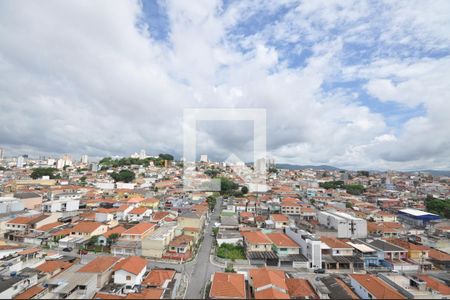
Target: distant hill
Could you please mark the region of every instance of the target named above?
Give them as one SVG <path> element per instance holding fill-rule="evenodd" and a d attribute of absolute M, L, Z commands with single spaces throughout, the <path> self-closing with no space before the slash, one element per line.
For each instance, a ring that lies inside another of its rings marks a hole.
<path fill-rule="evenodd" d="M 418 172 L 429 173 L 433 176 L 438 176 L 438 177 L 442 176 L 446 176 L 450 177 L 450 170 L 420 170 L 416 171 L 411 171 L 406 173 L 413 173 Z"/>
<path fill-rule="evenodd" d="M 335 171 L 344 170 L 342 169 L 331 166 L 325 165 L 316 165 L 318 166 L 312 165 L 303 165 L 285 164 L 276 164 L 276 167 L 279 169 L 298 170 L 311 169 L 318 170 Z"/>
<path fill-rule="evenodd" d="M 297 170 L 312 169 L 316 170 L 335 171 L 346 170 L 344 169 L 343 169 L 327 165 L 306 165 L 284 164 L 276 164 L 276 167 L 279 169 Z M 418 172 L 429 173 L 433 176 L 446 176 L 450 177 L 450 170 L 416 170 L 414 171 L 404 171 L 404 173 L 410 173 L 410 174 Z M 373 170 L 369 170 L 367 171 L 374 172 L 383 172 L 385 171 Z"/>

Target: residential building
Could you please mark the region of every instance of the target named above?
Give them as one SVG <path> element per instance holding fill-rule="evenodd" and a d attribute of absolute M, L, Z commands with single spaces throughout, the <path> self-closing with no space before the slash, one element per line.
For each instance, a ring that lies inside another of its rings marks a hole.
<path fill-rule="evenodd" d="M 279 262 L 278 257 L 272 249 L 272 242 L 263 232 L 259 231 L 251 231 L 247 232 L 241 232 L 244 240 L 244 246 L 246 251 L 246 255 L 253 265 L 263 265 L 278 266 Z"/>
<path fill-rule="evenodd" d="M 320 224 L 337 232 L 337 238 L 363 238 L 367 237 L 367 224 L 366 220 L 359 218 L 354 217 L 346 213 L 339 212 L 319 211 L 318 214 L 318 220 Z"/>
<path fill-rule="evenodd" d="M 160 227 L 146 237 L 142 241 L 142 255 L 146 257 L 162 258 L 163 254 L 167 249 L 169 244 L 175 236 L 175 231 L 178 226 L 174 223 L 168 223 L 170 224 L 165 224 Z"/>
<path fill-rule="evenodd" d="M 284 271 L 264 268 L 260 268 L 256 269 L 249 269 L 249 284 L 252 293 L 255 299 L 290 299 L 288 292 L 288 287 L 286 283 L 286 276 Z"/>
<path fill-rule="evenodd" d="M 142 285 L 147 287 L 160 288 L 166 289 L 169 285 L 175 278 L 176 271 L 174 270 L 162 269 L 152 269 L 147 275 L 144 280 L 143 279 Z"/>
<path fill-rule="evenodd" d="M 382 280 L 374 275 L 364 274 L 352 274 L 349 275 L 352 288 L 353 288 L 357 295 L 363 299 L 407 299 L 405 297 L 392 287 Z"/>
<path fill-rule="evenodd" d="M 215 272 L 211 277 L 211 285 L 209 295 L 209 299 L 246 299 L 246 291 L 245 278 L 243 274 L 233 273 L 229 273 Z"/>
<path fill-rule="evenodd" d="M 71 235 L 74 236 L 92 238 L 90 237 L 101 235 L 107 232 L 109 228 L 105 225 L 101 223 L 97 222 L 79 222 L 78 224 L 74 226 L 71 230 Z"/>
<path fill-rule="evenodd" d="M 42 203 L 42 208 L 43 212 L 68 212 L 77 211 L 79 210 L 80 200 L 78 199 L 61 199 L 59 200 L 53 200 L 45 202 Z"/>
<path fill-rule="evenodd" d="M 144 259 L 138 256 L 130 256 L 118 262 L 114 267 L 114 284 L 125 284 L 127 289 L 132 289 L 136 286 L 141 284 L 143 280 L 144 275 L 147 269 L 147 260 Z"/>
<path fill-rule="evenodd" d="M 276 229 L 282 229 L 289 226 L 289 219 L 286 215 L 280 214 L 272 214 L 269 216 L 269 220 L 270 220 L 273 222 L 275 230 Z"/>
<path fill-rule="evenodd" d="M 291 299 L 320 299 L 319 297 L 310 283 L 307 279 L 297 278 L 287 278 L 286 280 L 286 284 L 288 288 L 288 293 Z"/>
<path fill-rule="evenodd" d="M 311 269 L 317 269 L 322 268 L 322 263 L 321 240 L 315 236 L 303 230 L 296 229 L 290 228 L 286 228 L 286 234 L 300 246 L 301 253 L 308 259 L 309 263 L 307 267 Z"/>
<path fill-rule="evenodd" d="M 281 213 L 285 215 L 291 215 L 295 216 L 295 215 L 299 216 L 301 214 L 301 210 L 302 206 L 300 203 L 300 200 L 295 198 L 294 198 L 287 197 L 283 199 L 281 203 Z"/>
<path fill-rule="evenodd" d="M 101 288 L 105 286 L 111 280 L 113 272 L 113 267 L 119 262 L 120 258 L 112 256 L 98 256 L 92 260 L 92 261 L 78 269 L 77 273 L 84 273 L 95 274 L 97 278 L 97 282 L 96 284 L 97 288 Z"/>
<path fill-rule="evenodd" d="M 133 240 L 137 241 L 141 241 L 155 230 L 155 224 L 149 223 L 140 223 L 136 225 L 127 230 L 122 233 L 122 239 L 127 240 L 133 241 Z"/>

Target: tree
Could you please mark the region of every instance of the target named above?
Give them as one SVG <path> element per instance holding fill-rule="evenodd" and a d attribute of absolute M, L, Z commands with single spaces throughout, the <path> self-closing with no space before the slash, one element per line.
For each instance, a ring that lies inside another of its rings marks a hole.
<path fill-rule="evenodd" d="M 343 188 L 344 184 L 344 182 L 339 180 L 340 181 L 333 181 L 323 182 L 319 183 L 319 186 L 326 189 L 332 189 Z"/>
<path fill-rule="evenodd" d="M 345 205 L 346 207 L 347 208 L 353 209 L 351 208 L 353 208 L 353 204 L 349 201 L 347 201 Z"/>
<path fill-rule="evenodd" d="M 230 263 L 228 264 L 227 265 L 224 271 L 226 272 L 224 273 L 236 273 L 236 271 L 234 269 L 233 264 Z"/>
<path fill-rule="evenodd" d="M 346 188 L 347 193 L 354 195 L 360 195 L 365 191 L 364 186 L 363 186 L 359 184 L 350 184 L 348 185 L 344 185 L 345 190 Z"/>
<path fill-rule="evenodd" d="M 210 211 L 213 211 L 217 201 L 216 197 L 212 196 L 208 196 L 206 199 Z"/>
<path fill-rule="evenodd" d="M 205 171 L 204 170 L 204 174 L 205 174 L 210 177 L 213 178 L 217 177 L 217 176 L 220 172 L 220 170 L 216 169 L 209 169 Z"/>
<path fill-rule="evenodd" d="M 159 158 L 162 160 L 174 161 L 172 160 L 174 160 L 174 156 L 170 154 L 159 154 Z"/>
<path fill-rule="evenodd" d="M 117 182 L 123 182 L 128 183 L 134 180 L 135 178 L 135 173 L 129 170 L 122 170 L 118 172 L 120 173 L 113 172 L 110 176 Z"/>
<path fill-rule="evenodd" d="M 360 170 L 362 171 L 358 171 L 357 174 L 358 176 L 362 176 L 369 177 L 369 172 L 367 171 Z"/>
<path fill-rule="evenodd" d="M 221 177 L 220 179 L 221 185 L 221 194 L 231 194 L 239 189 L 239 185 L 236 183 L 225 177 Z"/>
<path fill-rule="evenodd" d="M 107 241 L 108 245 L 112 245 L 115 241 L 117 241 L 120 236 L 118 233 L 112 233 L 107 239 Z"/>
<path fill-rule="evenodd" d="M 49 179 L 54 179 L 55 177 L 54 173 L 57 171 L 55 168 L 35 168 L 30 176 L 30 177 L 34 179 L 42 178 L 44 176 L 48 176 L 51 178 Z"/>
<path fill-rule="evenodd" d="M 241 189 L 241 191 L 244 195 L 248 193 L 249 191 L 248 187 L 247 186 L 243 186 Z"/>
<path fill-rule="evenodd" d="M 89 241 L 88 243 L 89 245 L 93 245 L 97 244 L 98 240 L 98 236 L 92 236 Z"/>
<path fill-rule="evenodd" d="M 214 227 L 212 230 L 214 236 L 216 237 L 219 231 L 219 228 L 218 227 Z"/>
<path fill-rule="evenodd" d="M 448 200 L 434 198 L 431 194 L 426 197 L 425 204 L 426 208 L 428 212 L 438 214 L 443 217 L 448 218 L 446 219 L 450 218 L 450 201 Z"/>
<path fill-rule="evenodd" d="M 275 167 L 269 167 L 268 171 L 269 173 L 273 173 L 277 174 L 278 173 L 278 169 Z"/>

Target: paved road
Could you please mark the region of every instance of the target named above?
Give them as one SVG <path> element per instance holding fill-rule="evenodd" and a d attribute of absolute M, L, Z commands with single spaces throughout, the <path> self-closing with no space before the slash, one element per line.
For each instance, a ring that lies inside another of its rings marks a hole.
<path fill-rule="evenodd" d="M 186 264 L 186 271 L 190 278 L 186 295 L 186 299 L 203 298 L 203 289 L 213 273 L 217 271 L 221 271 L 222 269 L 210 263 L 210 255 L 214 238 L 212 235 L 212 228 L 214 223 L 218 222 L 222 203 L 222 198 L 218 197 L 215 209 L 204 232 L 204 238 L 199 250 L 197 257 L 191 264 Z"/>

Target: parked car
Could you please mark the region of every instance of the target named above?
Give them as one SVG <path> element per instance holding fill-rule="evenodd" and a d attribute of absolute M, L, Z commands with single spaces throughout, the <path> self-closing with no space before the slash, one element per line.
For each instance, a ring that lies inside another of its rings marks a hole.
<path fill-rule="evenodd" d="M 69 247 L 65 247 L 67 248 L 63 248 L 62 251 L 67 252 L 72 252 L 73 250 L 73 248 Z"/>
<path fill-rule="evenodd" d="M 314 273 L 319 274 L 324 274 L 325 273 L 325 269 L 316 269 L 315 268 Z"/>

